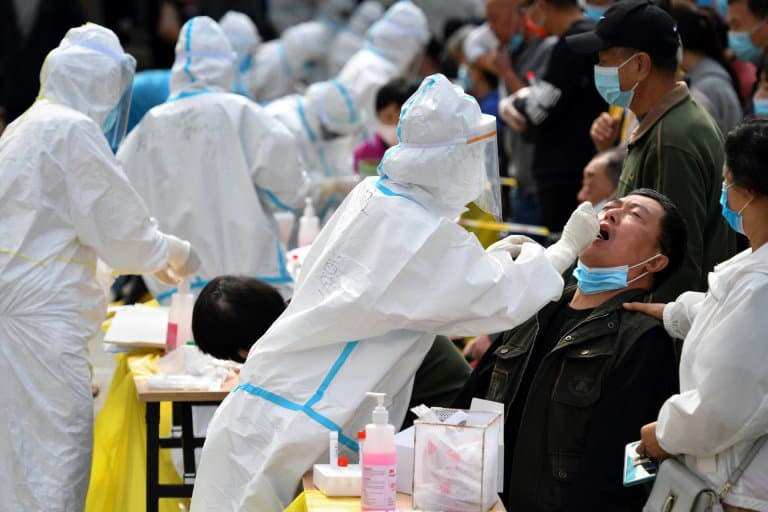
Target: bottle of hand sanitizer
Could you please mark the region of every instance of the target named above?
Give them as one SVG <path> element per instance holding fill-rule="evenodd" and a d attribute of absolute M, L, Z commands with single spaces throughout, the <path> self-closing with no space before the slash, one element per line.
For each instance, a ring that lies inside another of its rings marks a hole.
<path fill-rule="evenodd" d="M 305 200 L 305 207 L 303 215 L 300 219 L 299 223 L 298 238 L 298 247 L 303 247 L 312 244 L 319 232 L 320 228 L 319 218 L 316 216 L 311 197 L 307 197 Z"/>
<path fill-rule="evenodd" d="M 388 413 L 384 405 L 385 393 L 366 393 L 377 398 L 378 404 L 372 415 L 373 422 L 365 427 L 365 440 L 363 444 L 361 461 L 362 469 L 362 489 L 361 504 L 364 511 L 371 510 L 384 511 L 395 510 L 396 504 L 396 450 L 394 442 L 394 427 L 388 423 Z"/>

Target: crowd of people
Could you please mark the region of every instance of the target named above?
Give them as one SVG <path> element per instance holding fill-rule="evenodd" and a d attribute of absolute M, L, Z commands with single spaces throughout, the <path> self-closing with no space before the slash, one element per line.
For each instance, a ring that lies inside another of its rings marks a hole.
<path fill-rule="evenodd" d="M 659 461 L 674 458 L 715 492 L 727 512 L 768 510 L 768 346 L 765 342 L 768 291 L 768 0 L 701 1 L 683 0 L 274 0 L 224 12 L 216 2 L 159 2 L 155 35 L 176 45 L 169 61 L 161 49 L 141 66 L 124 48 L 131 42 L 131 9 L 107 9 L 105 25 L 90 23 L 78 2 L 0 2 L 0 455 L 10 472 L 0 483 L 0 502 L 12 510 L 83 511 L 89 481 L 94 417 L 86 344 L 97 334 L 109 300 L 134 301 L 145 293 L 166 305 L 185 279 L 197 298 L 191 326 L 199 351 L 242 364 L 238 384 L 212 416 L 199 462 L 191 504 L 192 511 L 281 511 L 294 499 L 302 476 L 325 452 L 329 430 L 351 455 L 358 451 L 355 435 L 371 417 L 366 392 L 385 392 L 396 429 L 410 425 L 413 405 L 468 408 L 474 397 L 504 403 L 504 503 L 510 511 L 642 511 L 652 487 L 623 485 L 624 446 L 639 439 L 638 454 Z M 293 268 L 286 253 L 301 242 L 296 226 L 282 234 L 277 219 L 301 215 L 304 206 L 317 212 L 323 228 Z"/>

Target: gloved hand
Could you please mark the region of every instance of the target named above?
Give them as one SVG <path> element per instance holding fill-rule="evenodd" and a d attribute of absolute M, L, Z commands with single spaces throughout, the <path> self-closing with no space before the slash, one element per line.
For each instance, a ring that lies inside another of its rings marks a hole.
<path fill-rule="evenodd" d="M 527 122 L 525 117 L 518 111 L 514 105 L 514 103 L 517 98 L 526 97 L 529 93 L 529 88 L 522 88 L 514 94 L 501 100 L 498 108 L 499 114 L 504 122 L 513 129 L 518 132 L 524 132 L 527 128 Z"/>
<path fill-rule="evenodd" d="M 498 251 L 505 251 L 509 253 L 512 259 L 516 259 L 522 251 L 522 247 L 524 243 L 537 243 L 532 239 L 523 235 L 511 235 L 493 244 L 486 249 L 487 253 Z"/>
<path fill-rule="evenodd" d="M 595 211 L 590 202 L 582 202 L 572 214 L 565 226 L 560 240 L 546 249 L 545 254 L 555 269 L 561 274 L 571 266 L 581 252 L 594 242 L 599 232 L 599 222 Z"/>
<path fill-rule="evenodd" d="M 155 273 L 155 277 L 168 284 L 176 284 L 182 279 L 187 277 L 196 271 L 200 265 L 200 260 L 188 241 L 180 239 L 172 235 L 165 234 L 169 254 L 166 268 Z"/>

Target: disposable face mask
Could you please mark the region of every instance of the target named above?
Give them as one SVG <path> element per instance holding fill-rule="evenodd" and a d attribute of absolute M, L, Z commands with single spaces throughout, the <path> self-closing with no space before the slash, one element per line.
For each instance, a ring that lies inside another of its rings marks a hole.
<path fill-rule="evenodd" d="M 583 293 L 588 295 L 608 291 L 619 290 L 625 288 L 630 284 L 646 276 L 648 272 L 643 273 L 633 279 L 628 281 L 628 274 L 630 270 L 638 267 L 662 255 L 658 254 L 632 266 L 625 265 L 605 268 L 591 268 L 586 266 L 579 260 L 573 274 L 577 281 L 578 289 Z"/>
<path fill-rule="evenodd" d="M 586 16 L 595 21 L 598 21 L 604 14 L 607 9 L 607 6 L 598 6 L 590 4 L 585 3 L 581 6 Z"/>
<path fill-rule="evenodd" d="M 461 65 L 458 70 L 457 77 L 459 81 L 461 86 L 465 92 L 471 91 L 474 85 L 470 76 L 468 68 L 466 65 Z"/>
<path fill-rule="evenodd" d="M 397 126 L 395 125 L 383 124 L 379 124 L 377 128 L 377 133 L 386 144 L 390 147 L 398 144 L 398 140 L 396 132 Z"/>
<path fill-rule="evenodd" d="M 524 37 L 522 33 L 514 33 L 510 39 L 509 44 L 510 51 L 514 53 L 519 50 L 522 45 L 524 41 Z"/>
<path fill-rule="evenodd" d="M 634 85 L 629 91 L 621 91 L 619 76 L 619 70 L 638 54 L 634 54 L 617 67 L 608 67 L 595 65 L 594 70 L 594 77 L 596 88 L 603 99 L 609 104 L 625 108 L 629 108 L 633 98 L 635 90 L 639 82 Z"/>
<path fill-rule="evenodd" d="M 722 209 L 722 214 L 731 228 L 738 233 L 744 235 L 742 213 L 753 200 L 749 201 L 737 212 L 728 207 L 728 198 L 727 191 L 733 184 L 728 185 L 723 185 L 720 200 L 720 202 Z"/>
<path fill-rule="evenodd" d="M 753 44 L 750 36 L 752 32 L 742 31 L 728 31 L 728 43 L 734 54 L 738 58 L 744 61 L 751 62 L 757 64 L 760 60 L 763 53 L 762 49 L 757 47 Z"/>
<path fill-rule="evenodd" d="M 753 101 L 753 111 L 754 115 L 759 116 L 768 116 L 768 98 L 754 98 Z"/>

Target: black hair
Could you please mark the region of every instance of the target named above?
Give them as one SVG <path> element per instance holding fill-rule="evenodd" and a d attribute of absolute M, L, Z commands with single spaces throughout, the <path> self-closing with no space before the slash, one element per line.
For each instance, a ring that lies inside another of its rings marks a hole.
<path fill-rule="evenodd" d="M 381 87 L 377 93 L 375 105 L 376 113 L 380 112 L 389 106 L 395 103 L 400 108 L 405 102 L 418 88 L 418 84 L 401 79 L 396 79 Z"/>
<path fill-rule="evenodd" d="M 768 17 L 768 0 L 747 0 L 747 6 L 750 11 L 759 19 L 763 19 Z M 728 0 L 729 5 L 743 0 Z"/>
<path fill-rule="evenodd" d="M 546 0 L 546 2 L 552 6 L 557 9 L 569 9 L 575 7 L 579 7 L 578 0 Z"/>
<path fill-rule="evenodd" d="M 240 355 L 240 351 L 249 351 L 251 347 L 269 328 L 285 309 L 286 305 L 282 297 L 275 288 L 255 278 L 240 276 L 225 275 L 214 278 L 203 289 L 197 299 L 193 310 L 192 327 L 195 342 L 201 351 L 219 359 L 232 360 L 243 362 L 244 358 Z"/>
<path fill-rule="evenodd" d="M 768 172 L 765 168 L 768 163 L 768 118 L 750 116 L 738 124 L 727 134 L 725 142 L 726 164 L 733 177 L 733 182 L 755 194 L 762 196 L 768 195 Z"/>
<path fill-rule="evenodd" d="M 624 147 L 617 147 L 604 151 L 601 155 L 606 159 L 605 168 L 614 188 L 618 187 L 620 175 L 627 155 L 627 149 Z"/>
<path fill-rule="evenodd" d="M 705 55 L 714 60 L 728 72 L 734 92 L 739 96 L 738 79 L 736 74 L 725 57 L 725 45 L 716 21 L 717 17 L 711 10 L 700 9 L 692 5 L 681 2 L 673 5 L 670 13 L 675 21 L 684 49 L 697 52 Z"/>
<path fill-rule="evenodd" d="M 659 203 L 664 211 L 664 216 L 659 220 L 660 232 L 657 240 L 661 253 L 668 257 L 668 264 L 664 269 L 653 276 L 652 291 L 656 289 L 681 267 L 686 253 L 688 234 L 685 220 L 674 203 L 666 196 L 654 190 L 646 188 L 642 188 L 631 191 L 627 195 L 637 195 L 647 197 Z"/>

